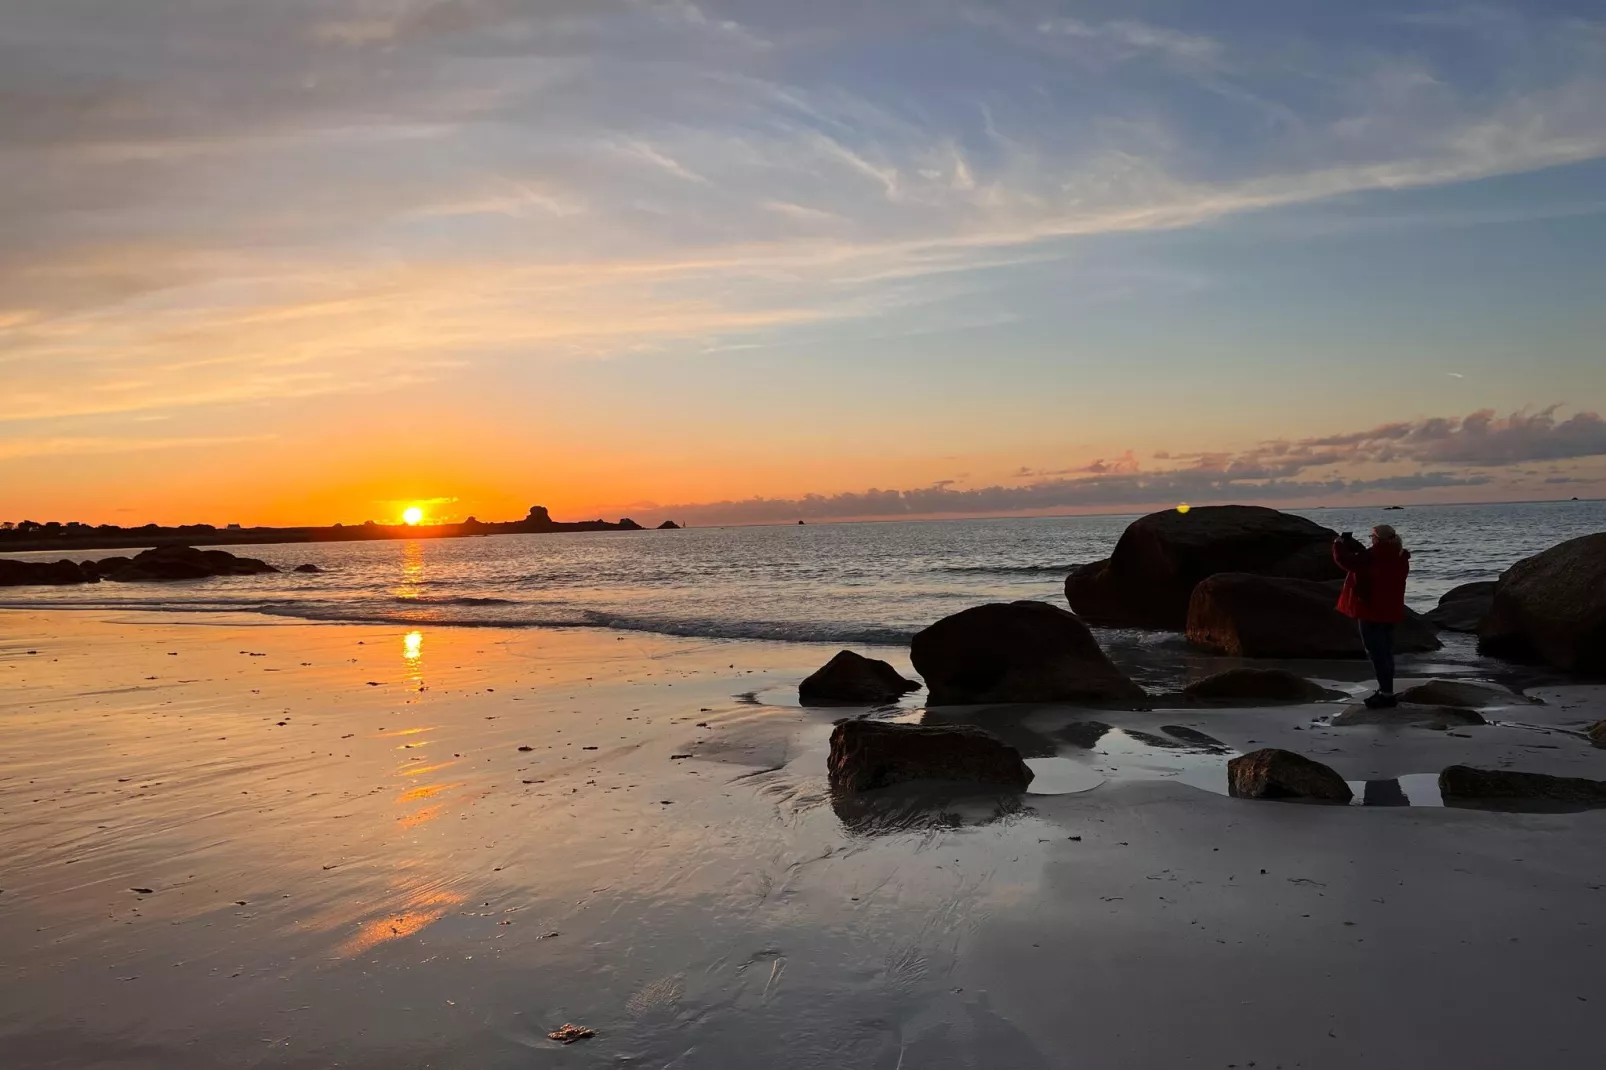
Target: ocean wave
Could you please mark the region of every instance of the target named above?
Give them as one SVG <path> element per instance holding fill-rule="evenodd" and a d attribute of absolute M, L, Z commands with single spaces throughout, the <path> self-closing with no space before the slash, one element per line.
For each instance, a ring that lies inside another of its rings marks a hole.
<path fill-rule="evenodd" d="M 434 598 L 426 596 L 411 597 L 394 596 L 393 600 L 400 604 L 417 604 L 447 606 L 476 606 L 515 605 L 520 604 L 515 600 L 493 597 L 455 596 Z"/>
<path fill-rule="evenodd" d="M 985 575 L 1019 575 L 1068 574 L 1079 566 L 1075 564 L 1056 564 L 1054 565 L 988 565 L 966 566 L 940 566 L 932 570 L 943 573 Z"/>

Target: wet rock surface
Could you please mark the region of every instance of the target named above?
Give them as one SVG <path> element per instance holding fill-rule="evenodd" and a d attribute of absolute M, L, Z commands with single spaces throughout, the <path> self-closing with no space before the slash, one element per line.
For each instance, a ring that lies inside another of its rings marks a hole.
<path fill-rule="evenodd" d="M 1574 538 L 1519 562 L 1504 572 L 1497 582 L 1489 612 L 1478 627 L 1479 653 L 1521 661 L 1540 661 L 1569 672 L 1606 675 L 1606 532 Z"/>
<path fill-rule="evenodd" d="M 1323 701 L 1343 697 L 1343 693 L 1330 690 L 1291 671 L 1280 669 L 1241 667 L 1220 672 L 1189 684 L 1183 690 L 1183 696 L 1201 702 L 1249 702 L 1273 704 L 1292 704 Z"/>
<path fill-rule="evenodd" d="M 799 699 L 805 705 L 855 704 L 860 705 L 893 702 L 906 693 L 919 689 L 920 685 L 904 678 L 886 661 L 867 658 L 849 650 L 841 650 L 827 663 L 804 680 L 799 687 Z"/>
<path fill-rule="evenodd" d="M 1186 635 L 1191 644 L 1218 653 L 1251 658 L 1364 658 L 1356 622 L 1335 609 L 1341 587 L 1339 583 L 1241 573 L 1225 573 L 1205 579 L 1195 587 L 1189 606 Z M 1430 624 L 1409 609 L 1395 631 L 1395 653 L 1426 653 L 1443 647 Z"/>
<path fill-rule="evenodd" d="M 1480 624 L 1490 610 L 1496 585 L 1496 581 L 1476 581 L 1455 587 L 1442 596 L 1437 606 L 1423 615 L 1429 622 L 1443 629 L 1466 633 L 1476 633 Z"/>
<path fill-rule="evenodd" d="M 910 648 L 914 668 L 925 679 L 932 705 L 1038 702 L 1142 703 L 1146 693 L 1110 660 L 1085 624 L 1073 614 L 1044 602 L 1020 601 L 978 606 L 944 618 L 915 635 Z"/>
<path fill-rule="evenodd" d="M 297 573 L 310 574 L 322 573 L 324 570 L 315 564 L 305 563 L 295 567 L 293 571 Z"/>
<path fill-rule="evenodd" d="M 1465 681 L 1434 680 L 1397 691 L 1399 702 L 1425 705 L 1461 707 L 1471 709 L 1526 704 L 1536 704 L 1537 700 L 1498 685 Z"/>
<path fill-rule="evenodd" d="M 1350 705 L 1328 722 L 1335 727 L 1366 725 L 1408 725 L 1439 729 L 1487 724 L 1487 720 L 1474 710 L 1453 706 L 1400 703 L 1397 707 L 1373 709 L 1361 704 Z"/>
<path fill-rule="evenodd" d="M 979 727 L 959 725 L 934 727 L 857 719 L 840 722 L 831 733 L 828 774 L 833 790 L 855 793 L 918 780 L 971 782 L 1024 791 L 1034 776 L 1018 751 Z"/>
<path fill-rule="evenodd" d="M 1229 790 L 1234 797 L 1260 799 L 1286 799 L 1348 805 L 1354 797 L 1351 788 L 1335 771 L 1323 764 L 1286 750 L 1265 748 L 1232 759 L 1228 764 Z"/>
<path fill-rule="evenodd" d="M 1594 807 L 1606 806 L 1606 782 L 1589 779 L 1505 770 L 1485 770 L 1454 764 L 1440 773 L 1440 788 L 1446 798 L 1499 801 L 1522 800 Z"/>
<path fill-rule="evenodd" d="M 1331 544 L 1337 533 L 1307 519 L 1260 506 L 1225 505 L 1158 512 L 1134 521 L 1124 532 L 1109 559 L 1080 566 L 1066 579 L 1065 594 L 1072 609 L 1092 623 L 1181 631 L 1188 625 L 1190 598 L 1197 583 L 1217 573 L 1246 573 L 1313 580 L 1342 579 L 1343 573 L 1331 558 Z"/>

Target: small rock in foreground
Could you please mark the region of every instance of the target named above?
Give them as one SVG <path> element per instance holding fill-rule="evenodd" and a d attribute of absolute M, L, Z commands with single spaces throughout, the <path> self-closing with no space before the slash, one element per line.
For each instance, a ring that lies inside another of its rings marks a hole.
<path fill-rule="evenodd" d="M 1606 746 L 1606 720 L 1602 720 L 1597 722 L 1589 727 L 1586 732 L 1590 739 L 1598 746 Z"/>
<path fill-rule="evenodd" d="M 1484 725 L 1488 722 L 1475 711 L 1458 707 L 1403 704 L 1396 707 L 1372 709 L 1362 704 L 1353 704 L 1333 717 L 1329 724 L 1336 727 L 1364 725 L 1408 725 L 1440 729 L 1452 727 Z"/>
<path fill-rule="evenodd" d="M 595 1031 L 588 1027 L 579 1026 L 571 1023 L 567 1023 L 558 1029 L 547 1034 L 550 1039 L 566 1045 L 581 1040 L 595 1037 Z"/>
<path fill-rule="evenodd" d="M 1398 692 L 1396 697 L 1403 703 L 1470 708 L 1477 708 L 1537 703 L 1526 695 L 1495 685 L 1463 681 L 1433 680 Z"/>
<path fill-rule="evenodd" d="M 1288 799 L 1348 805 L 1353 799 L 1353 792 L 1343 778 L 1327 766 L 1289 751 L 1273 748 L 1266 748 L 1232 759 L 1228 765 L 1230 793 L 1235 797 L 1262 799 Z"/>
<path fill-rule="evenodd" d="M 1017 751 L 983 729 L 964 725 L 934 727 L 855 719 L 837 724 L 831 736 L 828 770 L 832 787 L 840 791 L 861 792 L 912 780 L 967 781 L 1024 790 L 1035 776 Z"/>
<path fill-rule="evenodd" d="M 799 687 L 800 701 L 805 705 L 855 704 L 860 705 L 894 702 L 904 694 L 919 689 L 920 685 L 904 678 L 886 661 L 867 658 L 848 650 L 842 650 L 827 663 L 804 680 Z"/>

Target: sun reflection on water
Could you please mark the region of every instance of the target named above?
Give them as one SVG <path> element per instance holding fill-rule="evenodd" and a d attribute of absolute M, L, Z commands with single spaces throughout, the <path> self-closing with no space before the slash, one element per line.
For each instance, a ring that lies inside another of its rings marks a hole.
<path fill-rule="evenodd" d="M 403 641 L 403 658 L 411 665 L 417 664 L 422 655 L 423 633 L 419 631 L 412 631 L 405 635 Z"/>

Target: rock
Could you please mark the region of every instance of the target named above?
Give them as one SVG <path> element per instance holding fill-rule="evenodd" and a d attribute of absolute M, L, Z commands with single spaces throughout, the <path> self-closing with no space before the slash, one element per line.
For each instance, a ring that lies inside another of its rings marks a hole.
<path fill-rule="evenodd" d="M 1250 658 L 1364 658 L 1356 622 L 1335 609 L 1341 583 L 1226 572 L 1199 582 L 1191 599 L 1186 634 L 1191 644 L 1220 653 Z M 1442 648 L 1431 626 L 1410 609 L 1395 631 L 1395 653 L 1418 653 Z"/>
<path fill-rule="evenodd" d="M 831 736 L 828 772 L 833 789 L 849 792 L 865 791 L 911 780 L 967 781 L 1024 790 L 1034 776 L 1017 751 L 982 729 L 966 725 L 933 727 L 857 719 L 838 723 Z"/>
<path fill-rule="evenodd" d="M 0 558 L 0 587 L 9 586 L 49 585 L 56 586 L 95 582 L 97 578 L 93 573 L 86 573 L 80 565 L 68 560 L 53 562 L 34 562 Z"/>
<path fill-rule="evenodd" d="M 799 689 L 800 701 L 805 705 L 853 704 L 858 705 L 892 702 L 908 692 L 919 689 L 920 685 L 904 678 L 887 662 L 865 657 L 844 649 L 801 683 Z"/>
<path fill-rule="evenodd" d="M 1110 661 L 1085 624 L 1073 614 L 1043 602 L 1021 601 L 977 606 L 941 619 L 914 636 L 911 647 L 913 666 L 928 684 L 930 705 L 1026 702 L 1090 702 L 1142 703 L 1146 693 Z"/>
<path fill-rule="evenodd" d="M 1596 806 L 1606 805 L 1606 782 L 1591 780 L 1503 770 L 1481 770 L 1462 765 L 1453 765 L 1443 770 L 1438 778 L 1442 796 L 1474 800 L 1525 800 Z"/>
<path fill-rule="evenodd" d="M 1341 692 L 1332 691 L 1287 670 L 1244 667 L 1220 672 L 1189 684 L 1182 691 L 1188 699 L 1207 702 L 1242 702 L 1291 703 L 1318 702 L 1344 696 Z"/>
<path fill-rule="evenodd" d="M 98 578 L 106 577 L 131 563 L 131 559 L 123 556 L 112 556 L 93 561 L 82 562 L 80 566 L 87 575 L 94 574 Z"/>
<path fill-rule="evenodd" d="M 1422 705 L 1403 702 L 1397 707 L 1373 709 L 1361 704 L 1351 704 L 1328 722 L 1335 727 L 1363 725 L 1408 725 L 1438 729 L 1454 727 L 1484 725 L 1488 722 L 1475 711 L 1455 706 L 1441 705 Z"/>
<path fill-rule="evenodd" d="M 1480 708 L 1539 703 L 1527 696 L 1496 685 L 1463 681 L 1433 680 L 1397 692 L 1396 697 L 1403 703 L 1470 708 Z"/>
<path fill-rule="evenodd" d="M 1326 803 L 1347 804 L 1353 799 L 1353 794 L 1347 783 L 1331 768 L 1289 751 L 1273 748 L 1265 748 L 1233 759 L 1228 763 L 1229 791 L 1235 797 L 1265 799 L 1299 799 Z"/>
<path fill-rule="evenodd" d="M 315 574 L 325 571 L 315 564 L 305 563 L 295 567 L 293 571 L 297 573 Z"/>
<path fill-rule="evenodd" d="M 105 577 L 120 582 L 173 581 L 231 575 L 247 575 L 279 572 L 275 567 L 256 559 L 239 557 L 221 550 L 202 550 L 181 546 L 167 546 L 145 551 L 137 555 L 126 565 Z"/>
<path fill-rule="evenodd" d="M 671 520 L 667 520 L 658 526 L 658 530 L 680 530 L 682 526 Z"/>
<path fill-rule="evenodd" d="M 1595 723 L 1586 730 L 1586 733 L 1593 743 L 1599 746 L 1606 746 L 1606 719 Z"/>
<path fill-rule="evenodd" d="M 1499 577 L 1488 616 L 1479 624 L 1479 653 L 1516 660 L 1538 660 L 1565 671 L 1606 676 L 1606 532 L 1574 538 L 1515 564 Z"/>
<path fill-rule="evenodd" d="M 1492 603 L 1496 581 L 1478 581 L 1457 586 L 1443 595 L 1435 608 L 1424 614 L 1424 618 L 1443 629 L 1460 632 L 1475 633 L 1480 623 L 1488 613 Z"/>
<path fill-rule="evenodd" d="M 1194 508 L 1185 513 L 1173 510 L 1150 514 L 1128 525 L 1109 560 L 1080 566 L 1066 580 L 1065 594 L 1072 609 L 1091 623 L 1175 630 L 1184 630 L 1195 584 L 1219 572 L 1244 573 L 1314 580 L 1342 579 L 1343 572 L 1331 559 L 1331 544 L 1337 533 L 1305 518 L 1258 506 L 1229 505 Z"/>

